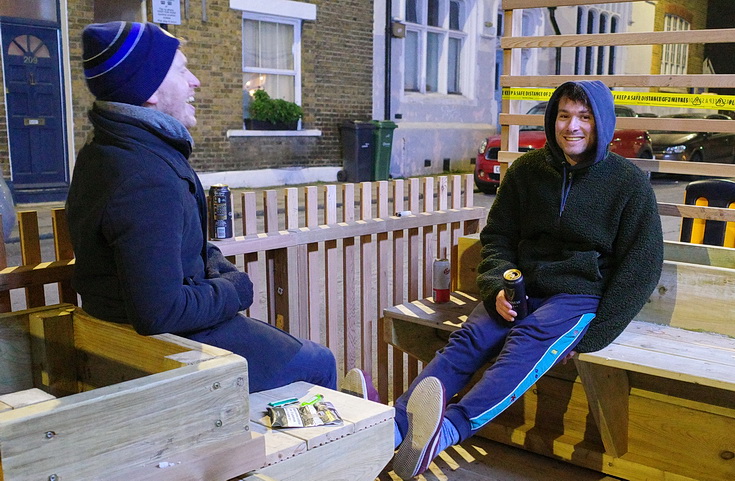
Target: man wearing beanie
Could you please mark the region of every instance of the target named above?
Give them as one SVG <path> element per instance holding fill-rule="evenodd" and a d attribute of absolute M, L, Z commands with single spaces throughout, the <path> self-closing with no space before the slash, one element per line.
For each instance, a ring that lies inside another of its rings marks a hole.
<path fill-rule="evenodd" d="M 334 389 L 336 382 L 336 362 L 330 350 L 308 340 L 302 340 L 261 321 L 250 319 L 239 313 L 253 302 L 253 287 L 247 275 L 225 259 L 215 246 L 206 242 L 207 215 L 205 193 L 188 160 L 194 142 L 188 130 L 196 125 L 194 101 L 199 82 L 187 67 L 187 59 L 180 49 L 180 41 L 153 24 L 113 22 L 86 26 L 83 32 L 83 66 L 87 84 L 96 99 L 88 115 L 94 128 L 93 136 L 79 152 L 67 201 L 68 221 L 76 258 L 73 285 L 82 298 L 82 307 L 91 315 L 107 321 L 130 324 L 142 335 L 172 333 L 235 352 L 247 359 L 251 392 L 278 387 L 301 380 Z"/>
<path fill-rule="evenodd" d="M 399 448 L 393 462 L 394 472 L 407 480 L 426 470 L 433 459 L 447 447 L 467 439 L 511 405 L 557 362 L 569 360 L 576 352 L 591 352 L 604 348 L 619 335 L 647 301 L 659 279 L 663 260 L 663 240 L 655 196 L 646 175 L 628 160 L 608 150 L 615 128 L 614 100 L 608 86 L 598 81 L 565 82 L 553 92 L 545 112 L 546 147 L 519 156 L 506 173 L 480 236 L 482 260 L 478 267 L 478 283 L 483 300 L 410 386 L 409 390 L 396 400 L 395 444 Z M 510 303 L 504 290 L 504 272 L 519 269 L 525 281 L 527 315 Z M 447 400 L 466 387 L 475 373 L 493 359 L 483 376 L 458 402 L 447 405 Z"/>

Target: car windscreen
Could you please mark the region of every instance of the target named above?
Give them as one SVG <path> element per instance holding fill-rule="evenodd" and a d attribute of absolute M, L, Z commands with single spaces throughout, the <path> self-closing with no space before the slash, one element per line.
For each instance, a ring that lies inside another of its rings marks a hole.
<path fill-rule="evenodd" d="M 544 115 L 546 108 L 547 103 L 542 103 L 531 108 L 527 113 L 529 115 Z M 529 125 L 524 125 L 519 127 L 519 131 L 544 131 L 544 126 Z"/>

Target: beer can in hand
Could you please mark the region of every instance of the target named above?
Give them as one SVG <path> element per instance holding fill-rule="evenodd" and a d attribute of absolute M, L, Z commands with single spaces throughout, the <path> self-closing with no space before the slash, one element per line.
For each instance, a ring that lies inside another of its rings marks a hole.
<path fill-rule="evenodd" d="M 210 187 L 209 194 L 209 231 L 210 239 L 215 240 L 227 239 L 233 237 L 233 212 L 231 192 L 228 186 L 224 184 L 215 184 Z"/>
<path fill-rule="evenodd" d="M 450 298 L 451 274 L 451 269 L 450 262 L 446 259 L 445 250 L 444 248 L 439 259 L 435 259 L 433 265 L 433 277 L 432 282 L 434 302 L 437 303 L 444 303 L 449 302 Z"/>
<path fill-rule="evenodd" d="M 503 277 L 505 296 L 507 301 L 511 304 L 512 308 L 516 313 L 516 319 L 520 320 L 526 317 L 528 313 L 525 283 L 521 271 L 517 269 L 509 269 L 504 272 Z"/>

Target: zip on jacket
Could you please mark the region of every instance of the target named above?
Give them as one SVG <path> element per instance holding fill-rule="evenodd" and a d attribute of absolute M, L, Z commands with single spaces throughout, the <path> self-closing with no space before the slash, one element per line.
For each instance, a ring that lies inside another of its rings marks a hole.
<path fill-rule="evenodd" d="M 566 163 L 563 167 L 562 186 L 560 208 L 559 213 L 559 217 L 561 217 L 565 208 L 566 203 L 572 186 L 573 176 L 573 171 L 567 171 Z"/>

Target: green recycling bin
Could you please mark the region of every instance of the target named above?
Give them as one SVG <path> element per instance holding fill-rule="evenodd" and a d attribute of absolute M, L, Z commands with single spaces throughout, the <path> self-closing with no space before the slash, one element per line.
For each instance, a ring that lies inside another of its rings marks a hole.
<path fill-rule="evenodd" d="M 387 180 L 389 177 L 392 146 L 394 129 L 397 128 L 397 124 L 391 121 L 382 121 L 374 120 L 373 123 L 376 127 L 373 133 L 374 139 L 374 175 L 373 180 Z"/>

